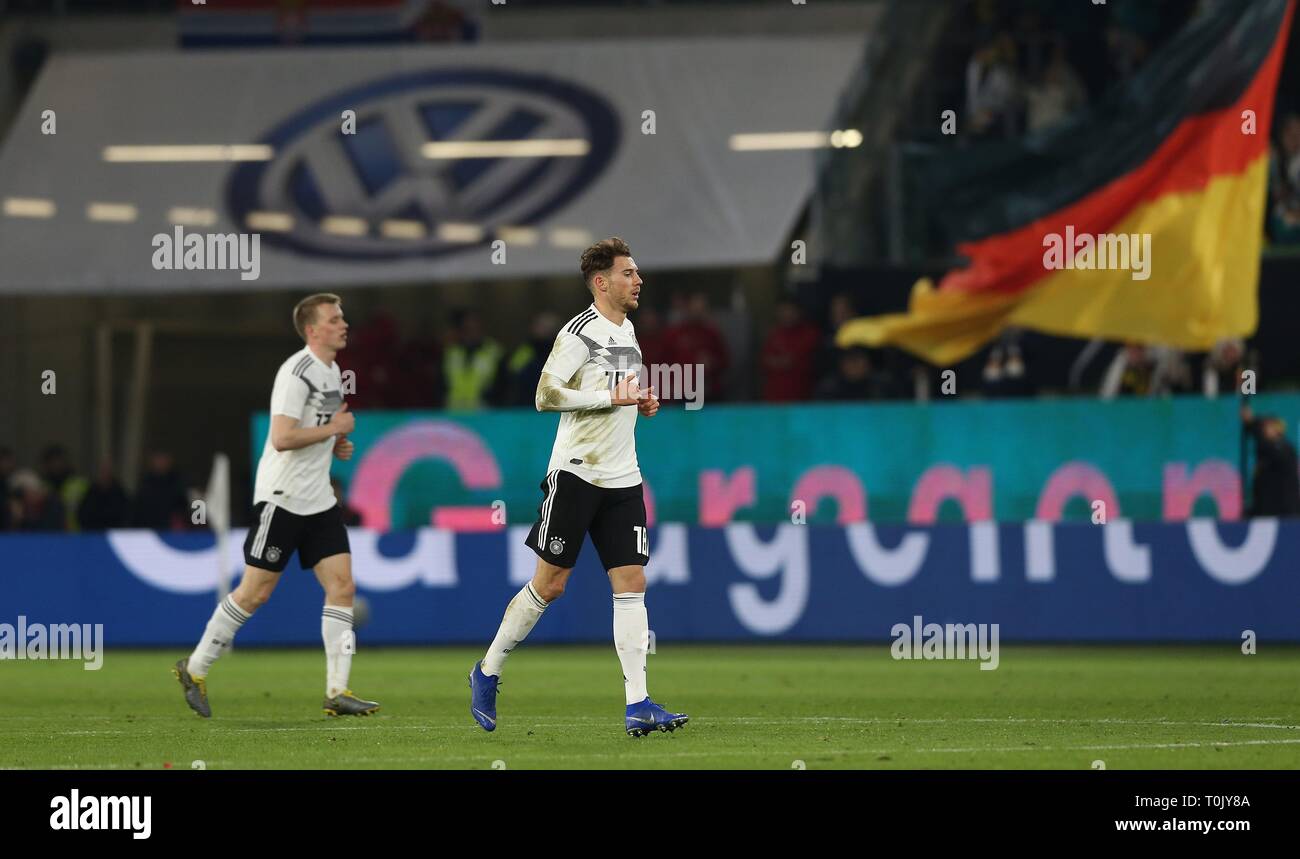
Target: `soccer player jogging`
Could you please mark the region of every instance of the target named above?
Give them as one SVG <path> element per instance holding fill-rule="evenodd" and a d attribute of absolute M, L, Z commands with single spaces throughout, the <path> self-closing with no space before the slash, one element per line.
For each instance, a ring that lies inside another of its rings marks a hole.
<path fill-rule="evenodd" d="M 173 670 L 183 688 L 186 702 L 200 717 L 211 717 L 205 680 L 212 663 L 230 646 L 238 630 L 268 600 L 292 554 L 297 550 L 302 568 L 312 568 L 325 593 L 322 625 L 327 671 L 324 711 L 330 715 L 368 715 L 380 709 L 376 702 L 359 699 L 347 688 L 356 639 L 353 630 L 353 600 L 355 591 L 347 529 L 329 480 L 331 457 L 350 460 L 354 447 L 347 437 L 356 423 L 342 396 L 340 371 L 334 356 L 347 345 L 347 329 L 338 295 L 321 293 L 304 298 L 293 310 L 294 328 L 307 345 L 284 362 L 277 372 L 270 402 L 271 426 L 257 470 L 254 498 L 254 525 L 244 542 L 245 568 L 239 586 L 218 605 L 192 655 L 177 662 Z"/>
<path fill-rule="evenodd" d="M 562 327 L 541 373 L 534 401 L 538 410 L 562 413 L 547 473 L 541 484 L 543 500 L 526 542 L 539 557 L 534 577 L 509 603 L 498 631 L 484 658 L 470 670 L 471 713 L 481 727 L 492 732 L 497 724 L 496 695 L 505 658 L 530 632 L 550 603 L 562 595 L 587 534 L 608 573 L 613 592 L 613 636 L 625 683 L 625 729 L 630 736 L 643 736 L 653 730 L 671 731 L 687 723 L 688 715 L 669 712 L 648 697 L 646 667 L 649 636 L 644 569 L 649 553 L 642 480 L 636 457 L 634 431 L 638 414 L 653 418 L 660 406 L 652 388 L 640 389 L 635 381 L 643 359 L 627 312 L 637 309 L 642 281 L 627 244 L 617 237 L 594 244 L 581 255 L 581 271 L 594 302 Z"/>

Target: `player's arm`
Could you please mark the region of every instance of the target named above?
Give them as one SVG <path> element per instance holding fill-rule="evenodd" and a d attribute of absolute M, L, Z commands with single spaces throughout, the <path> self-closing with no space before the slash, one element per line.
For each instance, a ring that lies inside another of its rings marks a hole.
<path fill-rule="evenodd" d="M 272 446 L 278 451 L 294 450 L 310 446 L 337 435 L 345 436 L 355 428 L 355 419 L 345 402 L 342 407 L 332 415 L 329 423 L 316 427 L 301 427 L 297 418 L 281 414 L 272 415 L 271 438 Z"/>
<path fill-rule="evenodd" d="M 557 337 L 541 373 L 535 395 L 535 406 L 538 411 L 556 411 L 561 412 L 606 409 L 613 405 L 610 391 L 587 391 L 570 389 L 567 385 L 589 359 L 587 345 L 578 337 L 570 333 L 561 331 Z"/>
<path fill-rule="evenodd" d="M 601 391 L 589 391 L 575 390 L 568 388 L 565 381 L 547 372 L 542 372 L 535 395 L 535 405 L 538 411 L 553 411 L 560 412 L 605 409 L 613 405 L 611 392 L 607 390 Z"/>
<path fill-rule="evenodd" d="M 653 394 L 652 390 L 641 391 L 636 385 L 634 376 L 622 380 L 614 390 L 587 391 L 570 389 L 568 384 L 588 360 L 588 349 L 583 339 L 563 330 L 557 337 L 552 350 L 542 370 L 535 396 L 535 405 L 538 411 L 577 411 L 607 409 L 613 406 L 636 405 L 643 399 Z"/>
<path fill-rule="evenodd" d="M 300 420 L 306 406 L 308 391 L 306 382 L 301 378 L 282 372 L 277 378 L 272 392 L 270 441 L 275 450 L 282 451 L 300 449 L 325 440 L 333 436 L 345 436 L 354 430 L 355 419 L 345 402 L 332 416 L 329 422 L 321 426 L 307 427 L 300 426 Z"/>

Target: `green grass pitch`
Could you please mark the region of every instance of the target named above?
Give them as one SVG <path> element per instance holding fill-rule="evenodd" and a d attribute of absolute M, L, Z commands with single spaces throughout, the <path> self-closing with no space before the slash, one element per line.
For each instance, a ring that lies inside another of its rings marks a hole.
<path fill-rule="evenodd" d="M 894 661 L 887 646 L 662 646 L 649 659 L 650 691 L 659 702 L 692 716 L 688 727 L 635 740 L 623 734 L 621 672 L 612 647 L 524 646 L 510 658 L 499 700 L 499 729 L 487 735 L 470 720 L 466 674 L 482 648 L 364 648 L 353 665 L 352 685 L 359 694 L 380 700 L 383 710 L 369 718 L 329 718 L 322 714 L 324 658 L 320 650 L 237 650 L 217 663 L 209 678 L 213 719 L 201 720 L 187 709 L 170 668 L 182 651 L 107 651 L 101 671 L 85 671 L 80 662 L 0 662 L 0 766 L 21 768 L 153 769 L 194 767 L 225 768 L 683 768 L 1012 768 L 1088 769 L 1101 760 L 1106 768 L 1300 768 L 1300 648 L 1263 646 L 1257 655 L 1244 655 L 1233 645 L 1185 647 L 1089 647 L 1003 646 L 998 670 L 982 672 L 974 661 Z"/>

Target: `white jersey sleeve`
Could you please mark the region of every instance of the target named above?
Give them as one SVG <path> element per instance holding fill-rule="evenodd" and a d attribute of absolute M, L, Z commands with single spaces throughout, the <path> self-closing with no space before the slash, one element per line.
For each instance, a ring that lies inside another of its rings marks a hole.
<path fill-rule="evenodd" d="M 554 343 L 553 348 L 541 372 L 557 377 L 567 385 L 579 369 L 589 360 L 589 351 L 585 342 L 577 335 L 561 330 Z"/>
<path fill-rule="evenodd" d="M 276 377 L 272 393 L 270 409 L 272 416 L 281 415 L 301 420 L 303 416 L 309 393 L 309 387 L 303 379 L 290 373 L 279 372 Z"/>

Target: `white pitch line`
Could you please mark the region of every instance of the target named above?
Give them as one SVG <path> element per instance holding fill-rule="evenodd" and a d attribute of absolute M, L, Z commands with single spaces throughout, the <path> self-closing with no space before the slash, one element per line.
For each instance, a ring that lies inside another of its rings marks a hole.
<path fill-rule="evenodd" d="M 1048 747 L 999 747 L 892 749 L 817 749 L 815 756 L 837 755 L 964 754 L 990 752 L 1052 752 L 1173 749 L 1235 746 L 1300 744 L 1300 739 L 1277 740 L 1218 741 L 1154 744 L 1097 745 Z M 406 763 L 425 760 L 437 763 L 456 761 L 471 761 L 488 762 L 489 755 L 413 755 L 405 753 L 388 757 L 345 757 L 349 765 L 393 762 Z M 656 761 L 668 758 L 700 758 L 745 756 L 755 757 L 753 749 L 714 749 L 657 753 L 645 760 Z M 532 755 L 544 756 L 548 760 L 628 759 L 627 752 L 566 754 L 559 755 L 532 751 L 522 754 L 520 759 L 525 760 Z M 151 769 L 153 767 L 128 767 L 118 764 L 92 765 L 81 764 L 44 767 L 0 767 L 0 769 Z M 758 757 L 784 757 L 795 752 L 759 752 Z M 220 763 L 209 761 L 208 769 L 220 769 Z"/>
<path fill-rule="evenodd" d="M 1208 722 L 1147 719 L 1130 720 L 1122 719 L 1080 720 L 1073 719 L 957 717 L 952 718 L 918 719 L 875 717 L 789 717 L 778 719 L 763 717 L 697 717 L 694 722 L 701 725 L 724 724 L 758 724 L 779 725 L 794 722 L 817 724 L 856 724 L 907 725 L 972 723 L 977 724 L 1069 724 L 1083 728 L 1092 725 L 1119 725 L 1153 727 L 1198 727 L 1300 730 L 1300 726 L 1258 722 Z M 473 725 L 395 725 L 377 721 L 373 724 L 346 727 L 323 724 L 317 725 L 257 727 L 226 727 L 214 725 L 214 729 L 225 733 L 326 732 L 380 730 L 403 730 L 426 731 L 457 730 L 474 731 L 479 729 Z M 566 721 L 518 721 L 519 725 L 534 728 L 582 727 L 612 721 L 604 717 L 571 717 Z M 48 736 L 95 736 L 136 735 L 141 731 L 133 729 L 106 729 L 51 732 Z M 269 721 L 281 721 L 275 717 L 254 717 Z M 155 717 L 170 720 L 176 717 Z M 246 716 L 238 721 L 250 721 Z"/>
<path fill-rule="evenodd" d="M 1076 746 L 1033 746 L 999 747 L 943 748 L 909 750 L 916 753 L 971 753 L 994 752 L 1043 752 L 1170 749 L 1256 745 L 1275 745 L 1300 744 L 1300 739 L 1281 739 L 1275 740 L 1211 741 L 1153 744 L 1096 745 Z"/>
<path fill-rule="evenodd" d="M 1057 752 L 1111 750 L 1175 749 L 1187 747 L 1290 744 L 1300 743 L 1300 740 L 1256 740 L 1174 744 L 1152 744 L 1046 747 L 1023 747 L 959 749 L 820 749 L 815 752 L 816 758 L 831 755 L 892 755 L 938 753 L 963 753 L 993 751 L 1026 751 Z M 483 768 L 490 768 L 490 754 L 470 755 L 401 755 L 357 758 L 347 757 L 347 764 L 376 764 L 389 762 L 410 763 L 414 761 L 448 762 L 455 761 L 478 761 L 484 764 Z M 645 758 L 646 763 L 669 758 L 752 757 L 770 757 L 782 760 L 794 751 L 756 753 L 751 749 L 717 749 L 657 753 Z M 554 754 L 530 751 L 522 753 L 517 759 L 525 764 L 530 756 L 543 757 L 547 760 L 563 760 L 616 759 L 635 762 L 641 759 L 629 759 L 626 752 L 565 754 Z M 496 759 L 505 760 L 509 769 L 508 751 L 497 755 Z"/>

